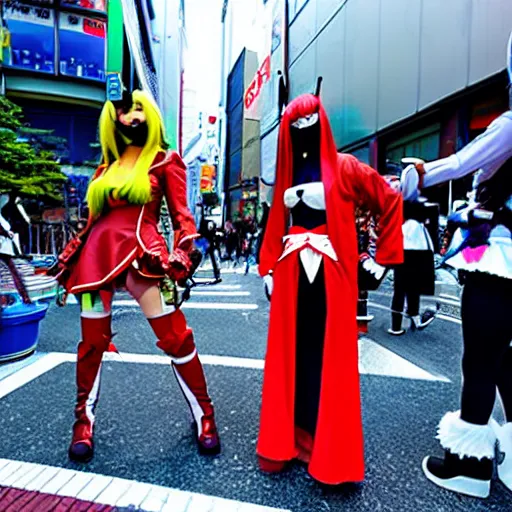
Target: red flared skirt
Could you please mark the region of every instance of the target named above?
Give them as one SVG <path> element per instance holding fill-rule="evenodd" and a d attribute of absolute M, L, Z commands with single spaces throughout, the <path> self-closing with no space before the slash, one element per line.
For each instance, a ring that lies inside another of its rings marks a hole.
<path fill-rule="evenodd" d="M 137 229 L 143 206 L 135 205 L 129 205 L 113 208 L 99 218 L 92 227 L 76 261 L 69 267 L 69 274 L 64 285 L 69 293 L 78 293 L 96 290 L 113 288 L 120 280 L 124 273 L 143 252 L 137 237 Z"/>

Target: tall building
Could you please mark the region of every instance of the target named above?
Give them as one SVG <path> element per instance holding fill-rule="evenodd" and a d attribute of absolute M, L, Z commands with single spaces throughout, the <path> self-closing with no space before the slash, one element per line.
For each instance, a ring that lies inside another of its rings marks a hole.
<path fill-rule="evenodd" d="M 174 147 L 179 149 L 181 134 L 181 77 L 183 68 L 182 51 L 184 32 L 184 1 L 168 2 L 161 0 L 10 0 L 1 2 L 3 46 L 0 50 L 0 73 L 3 77 L 1 92 L 23 108 L 26 120 L 31 128 L 41 130 L 39 134 L 31 130 L 30 137 L 39 137 L 59 158 L 65 169 L 72 173 L 82 172 L 90 174 L 99 161 L 100 153 L 97 141 L 97 126 L 100 110 L 106 98 L 107 75 L 119 73 L 126 88 L 146 87 L 153 91 L 162 109 L 167 130 Z"/>
<path fill-rule="evenodd" d="M 108 12 L 106 0 L 40 0 L 36 2 L 2 1 L 2 19 L 5 35 L 1 61 L 4 75 L 4 87 L 2 92 L 23 108 L 26 120 L 32 128 L 48 131 L 44 143 L 57 154 L 64 165 L 76 167 L 85 167 L 98 160 L 97 123 L 99 111 L 105 99 Z M 123 22 L 118 19 L 112 21 L 112 25 Z"/>
<path fill-rule="evenodd" d="M 247 115 L 244 100 L 245 92 L 253 80 L 258 70 L 261 52 L 262 18 L 264 4 L 263 0 L 225 0 L 222 12 L 223 34 L 222 38 L 220 124 L 219 132 L 221 157 L 219 179 L 224 186 L 224 217 L 230 218 L 237 213 L 242 214 L 248 204 L 255 204 L 258 200 L 258 193 L 260 170 L 260 120 Z"/>
<path fill-rule="evenodd" d="M 151 92 L 161 107 L 167 132 L 173 148 L 179 150 L 181 145 L 181 122 L 184 31 L 184 0 L 169 1 L 163 0 L 5 0 L 0 3 L 0 92 L 22 107 L 27 127 L 19 131 L 19 137 L 51 151 L 57 156 L 64 172 L 69 176 L 66 198 L 68 208 L 42 214 L 43 223 L 33 227 L 41 230 L 54 229 L 49 224 L 57 226 L 64 221 L 77 221 L 82 215 L 83 200 L 90 177 L 100 162 L 101 152 L 98 140 L 98 120 L 102 106 L 119 79 L 129 91 L 140 87 Z M 30 248 L 38 252 L 44 248 Z"/>
<path fill-rule="evenodd" d="M 505 0 L 288 0 L 289 73 L 291 98 L 314 90 L 317 77 L 323 76 L 322 99 L 330 119 L 338 149 L 352 153 L 384 173 L 404 156 L 415 156 L 430 160 L 451 154 L 481 132 L 491 120 L 507 109 L 508 101 L 506 72 L 506 45 L 512 26 L 512 2 Z M 439 202 L 445 213 L 449 206 L 449 185 L 429 191 L 430 198 Z M 454 183 L 453 198 L 464 196 L 471 179 Z"/>

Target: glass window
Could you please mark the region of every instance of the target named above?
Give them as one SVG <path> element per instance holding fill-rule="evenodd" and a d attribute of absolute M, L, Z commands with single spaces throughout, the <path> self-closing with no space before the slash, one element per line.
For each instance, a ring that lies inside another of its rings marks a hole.
<path fill-rule="evenodd" d="M 70 13 L 61 13 L 59 22 L 60 56 L 60 74 L 102 81 L 105 81 L 105 55 L 106 33 L 106 22 Z"/>
<path fill-rule="evenodd" d="M 4 5 L 4 12 L 5 28 L 9 34 L 6 45 L 3 49 L 3 60 L 5 65 L 20 68 L 49 73 L 54 73 L 55 48 L 54 25 L 54 11 L 45 6 L 52 2 L 41 2 L 41 6 L 33 6 L 14 1 L 6 1 Z"/>
<path fill-rule="evenodd" d="M 288 6 L 289 4 L 289 18 L 290 22 L 293 21 L 293 20 L 302 7 L 306 4 L 308 0 L 290 0 Z"/>
<path fill-rule="evenodd" d="M 96 10 L 104 12 L 106 11 L 106 0 L 61 0 L 61 6 L 65 6 L 78 7 L 84 9 Z"/>

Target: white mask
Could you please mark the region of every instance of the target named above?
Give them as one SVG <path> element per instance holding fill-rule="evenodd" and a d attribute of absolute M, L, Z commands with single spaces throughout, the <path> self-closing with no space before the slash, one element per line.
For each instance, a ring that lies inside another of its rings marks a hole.
<path fill-rule="evenodd" d="M 300 129 L 305 128 L 312 126 L 318 122 L 319 118 L 318 112 L 310 115 L 308 115 L 305 117 L 299 118 L 296 122 L 292 123 L 292 127 Z"/>

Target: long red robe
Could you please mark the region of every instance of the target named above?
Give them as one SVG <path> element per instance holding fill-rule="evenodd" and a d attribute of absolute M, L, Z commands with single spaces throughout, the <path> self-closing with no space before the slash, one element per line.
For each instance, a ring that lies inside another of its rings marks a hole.
<path fill-rule="evenodd" d="M 278 262 L 283 252 L 283 237 L 288 233 L 289 213 L 284 204 L 284 192 L 292 185 L 293 161 L 290 125 L 299 118 L 317 112 L 321 126 L 321 174 L 326 196 L 327 231 L 339 261 L 324 257 L 327 312 L 318 421 L 308 471 L 316 480 L 330 484 L 361 481 L 364 477 L 364 461 L 358 363 L 358 341 L 356 320 L 358 252 L 355 224 L 355 206 L 363 201 L 379 219 L 376 261 L 385 267 L 403 262 L 402 221 L 401 196 L 392 190 L 377 172 L 350 155 L 338 154 L 326 114 L 318 98 L 312 95 L 304 95 L 293 101 L 284 113 L 280 129 L 275 192 L 260 256 L 259 272 L 263 277 L 273 270 L 274 288 L 271 303 L 270 321 L 264 375 L 260 430 L 257 448 L 258 455 L 272 461 L 286 461 L 297 458 L 299 451 L 294 424 L 296 324 L 297 297 L 299 266 L 299 253 L 295 252 Z"/>

